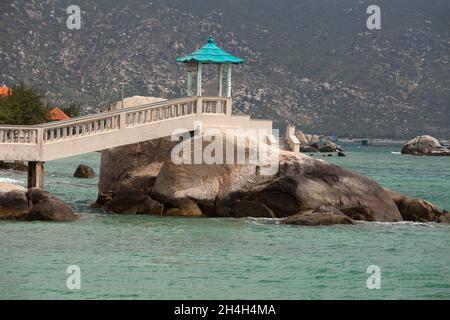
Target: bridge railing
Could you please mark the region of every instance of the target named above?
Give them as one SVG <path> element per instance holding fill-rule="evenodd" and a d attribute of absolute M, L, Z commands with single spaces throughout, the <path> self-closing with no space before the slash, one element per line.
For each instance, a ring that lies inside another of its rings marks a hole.
<path fill-rule="evenodd" d="M 79 117 L 63 121 L 53 122 L 32 126 L 0 126 L 0 144 L 31 144 L 50 143 L 80 137 L 96 135 L 149 123 L 188 116 L 201 113 L 209 114 L 231 114 L 231 110 L 227 113 L 227 98 L 221 97 L 190 97 L 163 101 L 145 105 L 99 113 L 97 114 Z"/>
<path fill-rule="evenodd" d="M 0 144 L 38 144 L 39 129 L 34 126 L 0 126 Z"/>

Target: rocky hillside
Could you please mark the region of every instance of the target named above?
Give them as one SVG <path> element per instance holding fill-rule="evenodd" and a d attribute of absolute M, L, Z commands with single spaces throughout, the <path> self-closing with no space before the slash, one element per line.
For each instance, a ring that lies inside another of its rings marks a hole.
<path fill-rule="evenodd" d="M 142 0 L 76 0 L 82 11 L 81 31 L 66 28 L 67 8 L 73 1 L 4 0 L 0 2 L 0 83 L 10 85 L 22 80 L 35 86 L 55 104 L 82 103 L 85 112 L 93 112 L 118 100 L 120 96 L 120 83 L 125 82 L 125 95 L 161 96 L 165 99 L 184 95 L 185 80 L 184 67 L 175 63 L 175 58 L 191 51 L 203 44 L 211 33 L 222 47 L 246 59 L 246 64 L 235 69 L 235 99 L 237 108 L 260 118 L 274 118 L 281 128 L 289 121 L 306 130 L 313 133 L 379 137 L 409 137 L 425 133 L 448 139 L 450 132 L 450 2 L 446 0 L 339 0 L 277 0 L 230 0 L 226 1 Z M 382 11 L 382 29 L 370 31 L 366 28 L 367 6 L 378 3 Z M 207 68 L 209 93 L 214 94 L 216 68 Z"/>

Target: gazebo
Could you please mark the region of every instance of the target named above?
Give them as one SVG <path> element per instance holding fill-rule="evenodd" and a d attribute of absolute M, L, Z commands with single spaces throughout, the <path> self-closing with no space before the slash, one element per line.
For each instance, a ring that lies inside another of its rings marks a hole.
<path fill-rule="evenodd" d="M 202 96 L 202 72 L 204 64 L 214 64 L 218 65 L 219 83 L 219 96 L 222 97 L 223 85 L 223 68 L 225 64 L 227 67 L 227 98 L 231 98 L 231 85 L 232 65 L 242 64 L 244 60 L 233 56 L 216 45 L 212 35 L 208 39 L 208 43 L 200 49 L 184 57 L 176 59 L 179 62 L 186 63 L 187 65 L 188 76 L 187 81 L 187 92 L 188 96 L 193 96 L 192 85 L 192 77 L 195 72 L 197 76 L 197 96 Z"/>

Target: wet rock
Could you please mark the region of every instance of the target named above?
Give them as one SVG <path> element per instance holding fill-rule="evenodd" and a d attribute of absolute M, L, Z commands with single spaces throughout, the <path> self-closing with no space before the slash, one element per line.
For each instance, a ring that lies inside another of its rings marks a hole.
<path fill-rule="evenodd" d="M 164 211 L 164 205 L 148 196 L 141 205 L 137 211 L 137 214 L 142 215 L 159 215 L 159 216 L 163 215 Z"/>
<path fill-rule="evenodd" d="M 96 177 L 96 174 L 94 170 L 90 167 L 86 165 L 82 164 L 80 164 L 77 168 L 74 174 L 74 177 L 79 178 L 83 178 L 88 179 Z"/>
<path fill-rule="evenodd" d="M 346 208 L 341 209 L 342 213 L 354 220 L 371 221 L 376 221 L 376 218 L 374 213 L 372 209 L 368 207 L 362 206 L 358 206 L 354 207 Z"/>
<path fill-rule="evenodd" d="M 22 172 L 26 172 L 28 169 L 28 167 L 24 162 L 20 161 L 16 161 L 10 162 L 0 161 L 0 169 L 7 170 L 13 170 Z"/>
<path fill-rule="evenodd" d="M 424 136 L 419 136 L 411 140 L 405 144 L 401 151 L 402 154 L 420 155 L 437 156 L 450 156 L 450 149 L 447 148 L 441 145 L 439 141 L 435 138 L 428 135 L 422 135 Z"/>
<path fill-rule="evenodd" d="M 79 218 L 69 206 L 63 202 L 58 198 L 48 192 L 42 190 L 38 188 L 33 188 L 28 190 L 27 196 L 32 205 L 30 212 L 21 217 L 22 220 L 33 221 L 39 220 L 40 221 L 59 221 L 57 222 L 74 221 Z"/>
<path fill-rule="evenodd" d="M 0 183 L 0 219 L 14 219 L 29 212 L 30 208 L 26 194 L 28 189 L 9 183 Z"/>
<path fill-rule="evenodd" d="M 386 190 L 394 202 L 397 206 L 402 216 L 405 221 L 424 222 L 430 222 L 437 221 L 439 216 L 441 216 L 443 212 L 437 208 L 434 204 L 424 200 L 411 198 L 402 194 L 391 190 Z"/>
<path fill-rule="evenodd" d="M 332 207 L 319 207 L 312 210 L 305 211 L 294 215 L 289 217 L 282 221 L 282 224 L 296 225 L 309 226 L 324 226 L 335 225 L 339 224 L 352 225 L 356 223 L 353 220 L 344 214 L 340 211 Z"/>
<path fill-rule="evenodd" d="M 180 199 L 169 199 L 165 201 L 164 205 L 167 209 L 164 211 L 164 215 L 174 216 L 197 217 L 203 216 L 203 214 L 197 203 L 187 198 L 182 198 Z"/>

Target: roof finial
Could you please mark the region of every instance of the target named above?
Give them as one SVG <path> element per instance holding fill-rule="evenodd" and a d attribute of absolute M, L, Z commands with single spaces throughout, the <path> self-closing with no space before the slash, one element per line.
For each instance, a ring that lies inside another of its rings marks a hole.
<path fill-rule="evenodd" d="M 208 43 L 215 43 L 213 36 L 210 35 L 208 38 Z"/>

